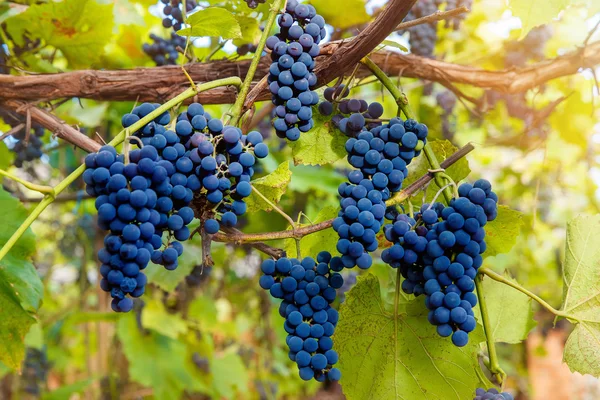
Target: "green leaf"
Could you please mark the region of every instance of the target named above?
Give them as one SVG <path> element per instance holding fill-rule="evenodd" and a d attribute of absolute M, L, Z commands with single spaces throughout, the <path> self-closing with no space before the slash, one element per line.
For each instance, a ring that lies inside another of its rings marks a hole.
<path fill-rule="evenodd" d="M 189 241 L 188 243 L 184 244 L 185 250 L 181 257 L 178 260 L 179 266 L 173 271 L 166 270 L 163 266 L 150 263 L 144 272 L 147 276 L 149 282 L 168 292 L 173 291 L 185 278 L 192 270 L 197 265 L 201 265 L 201 251 L 193 246 Z"/>
<path fill-rule="evenodd" d="M 520 18 L 522 24 L 521 39 L 534 27 L 550 22 L 557 17 L 560 11 L 561 11 L 571 4 L 571 0 L 510 0 L 509 5 L 512 11 L 513 16 Z"/>
<path fill-rule="evenodd" d="M 393 47 L 401 50 L 407 52 L 409 51 L 405 46 L 397 42 L 391 40 L 387 40 L 382 41 L 381 44 L 387 46 Z"/>
<path fill-rule="evenodd" d="M 334 347 L 340 355 L 339 366 L 342 373 L 342 387 L 347 400 L 362 399 L 465 399 L 472 398 L 475 387 L 489 387 L 489 382 L 484 382 L 477 358 L 480 342 L 484 340 L 480 327 L 470 334 L 469 344 L 461 348 L 454 346 L 448 338 L 441 338 L 427 320 L 425 307 L 421 305 L 422 315 L 401 314 L 396 317 L 385 309 L 381 300 L 379 282 L 375 276 L 369 274 L 358 278 L 357 284 L 348 293 L 340 311 L 340 320 L 334 336 Z M 414 300 L 423 304 L 423 298 Z"/>
<path fill-rule="evenodd" d="M 336 28 L 343 29 L 366 23 L 370 21 L 370 17 L 367 13 L 365 7 L 366 3 L 365 0 L 311 0 L 310 3 L 317 9 L 318 13 L 324 17 L 328 24 L 332 25 Z"/>
<path fill-rule="evenodd" d="M 43 287 L 35 268 L 28 259 L 35 249 L 35 238 L 31 230 L 27 229 L 23 235 L 15 244 L 11 250 L 0 262 L 0 309 L 2 317 L 2 324 L 0 324 L 0 361 L 14 369 L 18 369 L 24 356 L 24 339 L 35 319 L 32 314 L 36 312 L 41 303 L 43 294 Z M 24 207 L 8 193 L 0 188 L 0 219 L 3 223 L 0 232 L 0 247 L 4 245 L 23 222 L 28 214 Z"/>
<path fill-rule="evenodd" d="M 515 244 L 520 233 L 521 227 L 523 224 L 523 213 L 509 208 L 508 206 L 500 205 L 498 208 L 498 214 L 496 219 L 490 222 L 485 225 L 486 237 L 485 239 L 487 247 L 483 257 L 489 257 L 504 253 L 508 253 Z"/>
<path fill-rule="evenodd" d="M 73 68 L 82 68 L 87 67 L 99 60 L 104 52 L 104 48 L 111 40 L 113 24 L 113 4 L 99 4 L 93 0 L 66 0 L 61 2 L 49 2 L 40 5 L 36 4 L 32 5 L 23 13 L 11 18 L 6 21 L 8 33 L 16 40 L 17 44 L 22 45 L 22 37 L 24 33 L 31 39 L 40 38 L 47 44 L 59 48 Z"/>
<path fill-rule="evenodd" d="M 72 384 L 63 386 L 48 393 L 44 393 L 42 396 L 42 400 L 59 400 L 68 399 L 75 394 L 80 394 L 88 388 L 96 379 L 90 378 L 76 382 Z"/>
<path fill-rule="evenodd" d="M 336 246 L 339 238 L 332 227 L 303 237 L 300 242 L 301 254 L 315 258 L 320 251 L 327 251 L 333 254 L 337 254 Z M 316 224 L 337 217 L 339 209 L 329 206 L 322 209 L 317 216 L 312 222 Z M 296 241 L 293 239 L 285 239 L 283 248 L 286 252 L 289 258 L 296 255 Z M 311 224 L 299 225 L 302 226 L 307 226 Z"/>
<path fill-rule="evenodd" d="M 514 343 L 519 343 L 527 338 L 528 334 L 537 324 L 533 318 L 532 299 L 526 295 L 500 282 L 487 278 L 483 280 L 483 291 L 487 304 L 493 334 L 495 342 Z M 475 307 L 474 312 L 479 320 L 481 320 L 481 316 L 479 307 Z M 511 279 L 507 274 L 507 279 Z"/>
<path fill-rule="evenodd" d="M 15 153 L 9 150 L 5 143 L 0 143 L 0 169 L 2 169 L 6 170 L 12 164 L 14 156 Z M 3 180 L 5 176 L 0 176 L 0 184 Z"/>
<path fill-rule="evenodd" d="M 142 312 L 142 324 L 145 328 L 153 330 L 163 335 L 173 339 L 178 339 L 179 335 L 187 333 L 188 328 L 186 322 L 178 315 L 168 313 L 165 309 L 163 303 L 154 299 L 147 300 Z"/>
<path fill-rule="evenodd" d="M 296 165 L 291 168 L 292 174 L 292 179 L 289 188 L 294 191 L 301 193 L 306 193 L 312 191 L 320 193 L 325 193 L 334 196 L 337 200 L 338 194 L 338 188 L 341 183 L 347 180 L 347 178 L 333 168 L 327 168 L 303 165 Z"/>
<path fill-rule="evenodd" d="M 564 351 L 564 360 L 572 371 L 595 376 L 600 376 L 600 288 L 597 284 L 600 280 L 600 248 L 596 239 L 600 236 L 600 215 L 580 215 L 568 223 L 567 228 L 565 259 L 563 269 L 563 304 L 561 310 L 580 320 L 573 331 L 569 336 Z"/>
<path fill-rule="evenodd" d="M 187 361 L 188 357 L 185 344 L 181 342 L 159 334 L 153 331 L 144 332 L 140 331 L 133 314 L 122 316 L 117 325 L 117 335 L 122 344 L 122 349 L 128 361 L 130 378 L 140 384 L 154 389 L 153 396 L 158 399 L 179 399 L 184 390 L 193 390 L 198 387 L 194 376 Z"/>
<path fill-rule="evenodd" d="M 424 175 L 432 168 L 423 152 L 408 166 L 409 174 L 403 185 L 404 188 L 408 186 L 415 181 Z M 440 163 L 459 149 L 447 140 L 433 140 L 428 142 L 437 158 Z M 456 182 L 463 180 L 469 175 L 470 171 L 468 160 L 464 157 L 458 161 L 446 170 L 446 174 L 452 178 Z M 441 188 L 432 180 L 427 189 L 426 202 L 430 202 Z M 412 198 L 413 203 L 420 206 L 422 201 L 422 196 L 419 195 Z M 444 202 L 444 198 L 441 194 L 436 201 Z"/>
<path fill-rule="evenodd" d="M 325 117 L 321 115 L 315 110 L 313 110 L 313 119 L 316 125 L 308 132 L 303 132 L 297 141 L 288 144 L 292 149 L 292 153 L 295 164 L 320 165 L 331 164 L 345 157 L 346 155 L 345 144 L 348 138 L 335 127 L 329 117 Z"/>
<path fill-rule="evenodd" d="M 188 17 L 186 22 L 191 26 L 189 28 L 185 28 L 177 32 L 180 36 L 194 36 L 199 37 L 203 36 L 218 37 L 225 39 L 233 39 L 243 37 L 240 26 L 234 15 L 226 9 L 217 7 L 211 7 L 206 9 L 196 12 Z"/>
<path fill-rule="evenodd" d="M 289 168 L 289 162 L 285 161 L 279 165 L 275 171 L 261 178 L 255 180 L 251 182 L 253 187 L 255 188 L 272 203 L 278 203 L 282 196 L 286 191 L 292 177 L 292 173 Z M 267 211 L 271 211 L 273 208 L 253 191 L 249 197 L 245 200 L 247 204 L 247 212 L 254 212 L 262 210 Z"/>
<path fill-rule="evenodd" d="M 211 362 L 210 366 L 213 379 L 213 388 L 218 395 L 218 398 L 224 398 L 231 399 L 240 397 L 235 394 L 247 393 L 248 379 L 248 374 L 245 366 L 240 356 L 232 352 L 226 352 L 225 354 L 215 357 Z"/>
<path fill-rule="evenodd" d="M 251 17 L 242 15 L 237 15 L 235 16 L 240 27 L 241 35 L 240 39 L 237 39 L 242 43 L 246 42 L 249 43 L 256 43 L 259 41 L 261 32 L 259 26 L 260 21 L 256 18 Z M 236 44 L 237 40 L 233 43 Z"/>

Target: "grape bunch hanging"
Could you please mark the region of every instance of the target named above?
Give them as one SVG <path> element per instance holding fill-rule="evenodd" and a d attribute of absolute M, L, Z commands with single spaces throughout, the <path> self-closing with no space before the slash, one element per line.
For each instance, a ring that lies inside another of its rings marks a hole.
<path fill-rule="evenodd" d="M 159 0 L 164 6 L 162 10 L 165 16 L 162 21 L 163 27 L 167 28 L 171 28 L 175 31 L 182 29 L 184 21 L 183 20 L 183 7 L 186 6 L 186 13 L 192 12 L 198 5 L 197 0 Z"/>
<path fill-rule="evenodd" d="M 12 163 L 18 168 L 22 167 L 24 163 L 34 161 L 40 159 L 43 155 L 43 149 L 44 143 L 42 139 L 45 133 L 44 127 L 34 122 L 31 123 L 31 127 L 29 132 L 26 131 L 26 118 L 0 108 L 0 118 L 6 122 L 12 129 L 21 125 L 23 126 L 12 134 L 12 142 L 8 148 L 17 155 Z"/>
<path fill-rule="evenodd" d="M 313 127 L 312 106 L 318 104 L 319 100 L 317 93 L 311 90 L 317 84 L 317 78 L 313 72 L 315 64 L 314 58 L 319 55 L 320 50 L 318 44 L 326 34 L 324 20 L 311 5 L 298 4 L 297 0 L 291 0 L 287 2 L 286 12 L 279 16 L 278 21 L 280 32 L 276 35 L 268 38 L 266 44 L 271 53 L 272 63 L 269 70 L 268 81 L 273 103 L 276 107 L 275 112 L 276 117 L 273 121 L 273 125 L 278 136 L 293 141 L 298 140 L 302 132 L 307 132 Z"/>
<path fill-rule="evenodd" d="M 98 256 L 100 262 L 101 288 L 111 294 L 113 311 L 127 312 L 133 308 L 132 298 L 141 296 L 144 292 L 147 279 L 143 271 L 150 261 L 162 265 L 168 270 L 174 270 L 184 249 L 182 243 L 191 236 L 188 226 L 197 214 L 191 206 L 194 199 L 200 204 L 209 204 L 208 215 L 202 214 L 206 231 L 216 233 L 220 223 L 230 226 L 236 225 L 236 215 L 242 215 L 246 209 L 243 199 L 249 195 L 255 157 L 262 158 L 268 154 L 268 149 L 262 142 L 262 136 L 256 131 L 243 136 L 238 128 L 224 127 L 221 121 L 210 116 L 199 103 L 193 103 L 177 117 L 174 131 L 164 127 L 171 122 L 168 111 L 159 115 L 132 134 L 139 139 L 141 148 L 128 152 L 128 161 L 111 146 L 105 146 L 98 152 L 87 156 L 84 177 L 87 192 L 96 198 L 99 226 L 108 232 Z M 122 118 L 123 127 L 127 128 L 155 111 L 157 104 L 144 103 Z"/>
<path fill-rule="evenodd" d="M 153 42 L 152 44 L 145 42 L 142 48 L 145 54 L 151 57 L 157 66 L 170 65 L 176 65 L 179 54 L 178 48 L 185 49 L 186 45 L 186 39 L 173 32 L 172 31 L 170 40 L 164 39 L 154 34 L 149 35 Z"/>

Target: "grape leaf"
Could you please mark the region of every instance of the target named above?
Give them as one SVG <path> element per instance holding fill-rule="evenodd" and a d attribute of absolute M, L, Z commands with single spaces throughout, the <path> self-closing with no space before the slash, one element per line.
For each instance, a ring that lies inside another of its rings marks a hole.
<path fill-rule="evenodd" d="M 337 253 L 336 247 L 338 239 L 338 236 L 331 227 L 303 237 L 300 242 L 301 254 L 315 258 L 320 251 L 327 251 L 333 254 Z M 337 217 L 338 209 L 330 206 L 323 208 L 312 222 L 315 224 Z M 289 257 L 294 257 L 296 254 L 296 243 L 294 239 L 286 239 L 283 248 Z M 311 224 L 300 225 L 303 226 L 307 226 Z"/>
<path fill-rule="evenodd" d="M 12 368 L 18 369 L 24 356 L 24 338 L 32 324 L 36 321 L 33 315 L 41 305 L 43 293 L 43 286 L 35 269 L 29 259 L 35 248 L 35 238 L 31 230 L 27 229 L 23 235 L 15 244 L 11 250 L 0 262 L 0 310 L 2 310 L 2 324 L 0 324 L 0 361 Z M 0 219 L 3 223 L 0 233 L 0 248 L 4 245 L 25 219 L 28 214 L 24 207 L 6 191 L 0 188 Z"/>
<path fill-rule="evenodd" d="M 485 226 L 486 235 L 485 240 L 487 248 L 483 256 L 490 257 L 495 255 L 509 252 L 515 244 L 519 235 L 523 221 L 523 215 L 521 212 L 511 209 L 507 206 L 499 205 L 497 218 L 493 221 L 488 222 Z"/>
<path fill-rule="evenodd" d="M 340 309 L 340 320 L 334 336 L 334 347 L 340 355 L 339 366 L 342 373 L 342 387 L 347 400 L 360 399 L 463 399 L 472 398 L 475 387 L 487 387 L 490 383 L 483 380 L 477 359 L 478 345 L 484 339 L 480 328 L 470 334 L 469 344 L 461 348 L 454 346 L 448 338 L 441 338 L 427 320 L 423 299 L 416 299 L 424 315 L 401 314 L 396 317 L 385 309 L 381 299 L 378 279 L 372 273 L 358 278 L 358 282 L 348 293 Z"/>
<path fill-rule="evenodd" d="M 403 185 L 404 188 L 424 175 L 432 168 L 423 152 L 408 166 L 409 174 Z M 433 140 L 428 142 L 437 158 L 440 163 L 459 149 L 446 140 Z M 464 157 L 445 170 L 447 175 L 457 182 L 463 180 L 469 175 L 470 171 L 468 160 Z M 426 202 L 430 202 L 441 188 L 432 180 L 427 189 Z M 414 205 L 421 206 L 423 196 L 419 195 L 412 198 Z M 446 202 L 441 194 L 436 201 Z"/>
<path fill-rule="evenodd" d="M 255 18 L 247 16 L 241 15 L 237 15 L 235 16 L 240 27 L 241 35 L 240 39 L 234 41 L 234 43 L 237 47 L 239 41 L 240 44 L 247 43 L 257 43 L 260 38 L 259 20 Z"/>
<path fill-rule="evenodd" d="M 201 251 L 198 249 L 194 249 L 194 246 L 189 242 L 184 244 L 185 251 L 178 260 L 179 266 L 173 271 L 166 270 L 163 266 L 155 264 L 151 262 L 143 272 L 147 275 L 148 281 L 162 289 L 169 292 L 173 291 L 193 269 L 195 265 L 200 265 L 202 260 Z"/>
<path fill-rule="evenodd" d="M 240 398 L 235 394 L 247 393 L 248 379 L 248 372 L 240 356 L 232 352 L 226 352 L 225 354 L 217 356 L 211 361 L 210 366 L 213 379 L 213 388 L 218 395 L 217 398 L 227 398 L 225 399 Z"/>
<path fill-rule="evenodd" d="M 187 361 L 188 357 L 185 344 L 181 342 L 159 334 L 151 330 L 142 333 L 137 324 L 135 315 L 131 314 L 122 317 L 117 324 L 117 335 L 122 344 L 122 349 L 128 361 L 129 375 L 132 380 L 140 384 L 154 389 L 153 396 L 158 399 L 179 399 L 184 390 L 200 390 L 190 365 Z"/>
<path fill-rule="evenodd" d="M 570 221 L 567 226 L 565 258 L 563 266 L 563 304 L 561 310 L 579 320 L 566 342 L 563 358 L 571 370 L 600 377 L 600 248 L 596 239 L 600 236 L 600 214 L 593 215 L 581 215 Z"/>
<path fill-rule="evenodd" d="M 520 18 L 522 25 L 521 38 L 525 37 L 528 32 L 535 27 L 550 22 L 557 17 L 560 11 L 561 11 L 571 4 L 571 0 L 509 0 L 509 6 L 514 16 Z"/>
<path fill-rule="evenodd" d="M 255 188 L 272 203 L 278 203 L 281 198 L 286 191 L 292 177 L 292 173 L 289 168 L 289 162 L 285 161 L 279 165 L 275 171 L 261 178 L 255 180 L 251 182 L 253 187 Z M 262 210 L 271 211 L 273 208 L 253 191 L 249 197 L 245 200 L 247 204 L 247 212 L 254 212 Z"/>
<path fill-rule="evenodd" d="M 313 110 L 313 119 L 316 125 L 308 132 L 302 133 L 297 141 L 288 143 L 292 149 L 292 153 L 295 164 L 320 165 L 331 164 L 345 157 L 346 155 L 345 144 L 348 138 L 334 126 L 329 117 L 322 116 L 317 112 Z"/>
<path fill-rule="evenodd" d="M 483 292 L 487 302 L 488 311 L 495 342 L 518 343 L 527 338 L 528 334 L 537 324 L 533 318 L 532 299 L 526 295 L 502 283 L 487 278 L 483 280 Z M 478 320 L 481 320 L 480 308 L 475 306 L 474 311 Z"/>
<path fill-rule="evenodd" d="M 240 25 L 233 14 L 225 9 L 218 7 L 211 7 L 206 9 L 197 11 L 189 16 L 186 21 L 191 27 L 179 30 L 177 33 L 182 36 L 195 36 L 199 37 L 203 36 L 218 37 L 225 39 L 233 39 L 242 37 Z"/>
<path fill-rule="evenodd" d="M 6 20 L 8 32 L 18 45 L 23 45 L 23 34 L 32 39 L 40 38 L 48 45 L 54 46 L 61 51 L 72 67 L 79 68 L 88 67 L 101 58 L 105 45 L 111 41 L 113 22 L 113 4 L 101 4 L 92 0 L 66 0 L 61 2 L 48 2 L 44 4 L 34 4 L 28 7 L 26 11 Z"/>
<path fill-rule="evenodd" d="M 56 400 L 67 399 L 71 398 L 75 394 L 80 394 L 86 390 L 96 379 L 92 378 L 88 378 L 79 381 L 72 384 L 62 386 L 50 392 L 44 393 L 42 396 L 42 400 Z"/>
<path fill-rule="evenodd" d="M 336 28 L 343 29 L 366 23 L 370 21 L 370 17 L 367 13 L 365 7 L 366 3 L 365 0 L 311 0 L 310 3 L 317 9 L 318 13 L 324 17 L 328 24 L 330 24 Z M 339 11 L 343 9 L 343 13 Z"/>
<path fill-rule="evenodd" d="M 186 322 L 178 315 L 167 312 L 162 302 L 152 299 L 148 299 L 145 303 L 142 313 L 142 324 L 145 328 L 154 330 L 156 332 L 173 339 L 177 339 L 180 334 L 185 334 L 188 328 Z"/>

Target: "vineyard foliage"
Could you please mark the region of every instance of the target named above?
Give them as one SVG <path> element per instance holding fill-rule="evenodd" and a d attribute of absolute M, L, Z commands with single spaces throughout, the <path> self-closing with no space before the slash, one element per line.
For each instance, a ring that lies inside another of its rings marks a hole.
<path fill-rule="evenodd" d="M 0 3 L 0 136 L 0 178 L 0 398 L 31 398 L 258 399 L 471 399 L 495 387 L 522 399 L 536 398 L 524 360 L 528 338 L 554 329 L 565 333 L 563 360 L 572 372 L 600 378 L 600 245 L 600 136 L 597 55 L 586 55 L 589 48 L 598 50 L 600 7 L 595 0 L 530 1 L 526 0 L 418 1 L 404 21 L 466 5 L 469 12 L 403 29 L 391 28 L 351 66 L 342 63 L 361 43 L 339 50 L 330 42 L 344 43 L 379 21 L 388 6 L 402 8 L 401 1 L 326 0 L 282 1 L 57 0 Z M 512 78 L 544 66 L 579 62 L 575 53 L 592 60 L 517 93 L 484 71 L 499 71 Z M 30 107 L 40 107 L 86 136 L 103 152 L 91 155 L 62 128 L 52 132 L 38 123 Z M 80 81 L 37 81 L 38 100 L 7 98 L 23 79 L 85 70 Z M 164 82 L 134 96 L 114 85 L 133 68 L 147 82 Z M 266 48 L 253 83 L 264 90 L 259 95 L 241 83 L 261 48 Z M 426 244 L 409 263 L 407 230 Z M 227 96 L 247 90 L 255 104 L 222 101 Z M 431 271 L 446 254 L 457 272 Z M 200 63 L 215 64 L 197 83 L 191 77 Z M 185 100 L 168 110 L 158 108 L 188 88 Z M 442 243 L 443 232 L 453 240 L 435 256 L 431 243 Z M 227 78 L 226 84 L 200 93 L 201 84 Z M 78 91 L 79 97 L 54 98 L 65 89 Z M 460 229 L 470 246 L 454 244 Z M 134 271 L 116 276 L 114 263 Z M 463 220 L 456 229 L 450 227 L 450 214 Z M 381 172 L 380 158 L 390 164 L 388 172 Z M 144 200 L 134 211 L 134 192 Z M 133 210 L 127 221 L 121 204 Z M 405 135 L 393 143 L 392 130 Z M 450 292 L 458 302 L 448 306 Z M 384 60 L 373 68 L 370 59 Z"/>

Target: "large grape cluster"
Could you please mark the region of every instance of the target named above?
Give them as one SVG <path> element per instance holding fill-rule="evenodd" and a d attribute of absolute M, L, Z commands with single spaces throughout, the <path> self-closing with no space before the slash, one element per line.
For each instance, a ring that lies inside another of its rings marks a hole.
<path fill-rule="evenodd" d="M 41 392 L 46 386 L 47 379 L 51 364 L 48 359 L 45 346 L 41 349 L 27 347 L 26 354 L 23 364 L 20 377 L 20 381 L 23 391 L 37 398 L 40 396 Z"/>
<path fill-rule="evenodd" d="M 407 293 L 417 295 L 426 294 L 425 304 L 430 311 L 428 317 L 430 323 L 437 326 L 437 333 L 444 338 L 452 335 L 452 342 L 457 346 L 462 347 L 468 343 L 468 333 L 475 329 L 476 324 L 472 309 L 477 303 L 477 299 L 473 291 L 475 287 L 474 280 L 483 261 L 481 254 L 486 250 L 484 225 L 497 217 L 497 197 L 486 180 L 478 180 L 473 185 L 466 183 L 459 186 L 459 197 L 451 200 L 449 206 L 445 207 L 439 202 L 432 205 L 425 204 L 414 219 L 403 214 L 397 215 L 393 223 L 384 227 L 385 237 L 394 244 L 382 252 L 382 260 L 395 268 L 400 268 L 403 276 L 402 289 Z"/>
<path fill-rule="evenodd" d="M 426 126 L 410 119 L 403 121 L 398 118 L 394 118 L 384 125 L 360 132 L 356 138 L 350 138 L 346 143 L 349 163 L 357 169 L 348 174 L 348 182 L 342 183 L 338 189 L 341 209 L 333 224 L 333 229 L 339 234 L 337 249 L 342 255 L 341 259 L 345 267 L 350 268 L 357 266 L 363 269 L 369 268 L 373 262 L 370 253 L 379 248 L 376 236 L 383 225 L 386 210 L 385 203 L 394 193 L 401 189 L 403 181 L 408 175 L 407 165 L 419 154 L 425 143 L 428 131 Z"/>
<path fill-rule="evenodd" d="M 486 391 L 486 390 L 482 388 L 478 388 L 476 391 L 476 395 L 473 400 L 514 400 L 513 396 L 507 392 L 499 392 L 496 388 L 492 388 Z"/>
<path fill-rule="evenodd" d="M 195 195 L 201 203 L 211 204 L 211 217 L 218 215 L 221 223 L 234 226 L 238 215 L 242 215 L 246 208 L 243 198 L 251 194 L 250 182 L 256 157 L 265 157 L 269 149 L 262 143 L 262 137 L 257 131 L 243 136 L 238 128 L 224 127 L 220 120 L 212 118 L 199 103 L 194 103 L 178 116 L 174 131 L 164 127 L 171 122 L 168 112 L 163 113 L 131 134 L 138 137 L 143 147 L 129 152 L 129 164 L 124 164 L 124 155 L 118 155 L 113 147 L 105 146 L 98 152 L 87 156 L 84 177 L 89 195 L 97 197 L 96 203 L 100 227 L 110 231 L 105 240 L 105 248 L 99 252 L 102 276 L 101 287 L 113 296 L 112 306 L 115 311 L 129 311 L 133 305 L 131 298 L 143 295 L 146 278 L 142 271 L 151 260 L 169 270 L 176 269 L 178 257 L 184 252 L 181 242 L 187 240 L 190 234 L 188 226 L 196 214 L 189 206 Z M 127 128 L 156 110 L 157 104 L 144 103 L 122 117 L 122 125 Z M 204 228 L 209 234 L 219 231 L 219 221 L 209 217 L 204 223 Z M 168 240 L 163 247 L 165 232 Z"/>
<path fill-rule="evenodd" d="M 338 354 L 333 348 L 332 336 L 338 321 L 338 313 L 330 304 L 336 300 L 336 290 L 343 286 L 343 278 L 338 272 L 344 268 L 340 257 L 333 257 L 327 252 L 318 253 L 316 262 L 312 257 L 306 257 L 302 260 L 281 258 L 276 261 L 271 259 L 265 260 L 260 267 L 263 273 L 259 282 L 262 288 L 269 291 L 274 298 L 282 299 L 279 309 L 280 315 L 285 318 L 284 328 L 288 334 L 286 341 L 289 348 L 289 358 L 298 365 L 300 377 L 304 380 L 316 379 L 318 381 L 338 381 L 341 376 L 340 371 L 332 366 L 338 362 Z"/>
<path fill-rule="evenodd" d="M 143 48 L 144 53 L 151 57 L 157 66 L 170 65 L 176 65 L 179 53 L 176 47 L 185 48 L 186 43 L 186 39 L 173 32 L 172 31 L 170 40 L 164 39 L 152 33 L 150 36 L 154 43 L 144 43 Z"/>
<path fill-rule="evenodd" d="M 296 0 L 287 1 L 286 12 L 279 16 L 278 23 L 280 31 L 277 35 L 269 37 L 266 44 L 271 51 L 272 62 L 269 72 L 268 80 L 273 102 L 276 106 L 273 124 L 278 136 L 295 142 L 300 136 L 301 132 L 306 132 L 313 127 L 312 112 L 311 106 L 318 104 L 319 100 L 317 93 L 311 90 L 317 83 L 316 75 L 312 72 L 315 65 L 314 59 L 320 52 L 318 44 L 326 34 L 324 20 L 311 5 L 298 4 Z"/>
<path fill-rule="evenodd" d="M 332 122 L 345 134 L 350 137 L 354 137 L 360 133 L 364 128 L 371 129 L 381 125 L 382 123 L 378 121 L 371 121 L 367 122 L 367 119 L 379 119 L 383 114 L 383 107 L 379 102 L 368 103 L 364 100 L 352 99 L 341 99 L 349 95 L 349 90 L 342 84 L 336 87 L 329 87 L 325 89 L 324 94 L 325 100 L 319 104 L 318 109 L 321 115 L 329 116 L 336 112 L 332 117 Z"/>
<path fill-rule="evenodd" d="M 183 3 L 182 0 L 160 0 L 162 4 L 164 4 L 163 12 L 165 16 L 162 21 L 163 27 L 168 28 L 172 28 L 176 31 L 180 30 L 183 26 L 183 4 L 185 4 L 186 12 L 189 13 L 195 9 L 198 5 L 196 0 L 186 0 Z"/>

